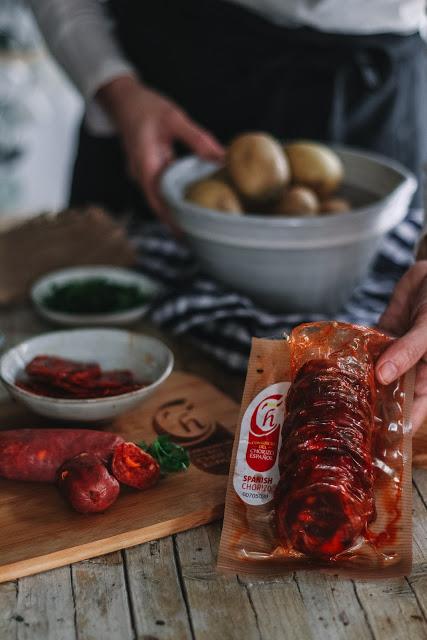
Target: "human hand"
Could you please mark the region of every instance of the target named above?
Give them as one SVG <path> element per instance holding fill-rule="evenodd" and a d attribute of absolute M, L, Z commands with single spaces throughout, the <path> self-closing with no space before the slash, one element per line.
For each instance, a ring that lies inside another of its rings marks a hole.
<path fill-rule="evenodd" d="M 409 269 L 397 284 L 389 305 L 380 319 L 379 324 L 380 328 L 398 337 L 386 350 L 377 361 L 376 368 L 376 374 L 379 381 L 384 384 L 388 384 L 416 365 L 415 395 L 412 416 L 412 422 L 414 431 L 419 428 L 427 416 L 427 260 L 420 260 Z"/>
<path fill-rule="evenodd" d="M 131 175 L 144 191 L 150 205 L 161 220 L 173 228 L 176 228 L 170 215 L 159 193 L 159 178 L 174 156 L 173 146 L 175 142 L 182 142 L 198 155 L 206 159 L 221 160 L 225 151 L 212 135 L 196 124 L 173 102 L 155 91 L 145 86 L 132 76 L 124 76 L 113 80 L 99 90 L 97 97 L 108 112 L 117 127 L 126 154 Z"/>

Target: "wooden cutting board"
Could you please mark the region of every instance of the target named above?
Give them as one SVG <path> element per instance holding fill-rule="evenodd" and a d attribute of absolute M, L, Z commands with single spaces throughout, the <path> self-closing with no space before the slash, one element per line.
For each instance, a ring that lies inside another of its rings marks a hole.
<path fill-rule="evenodd" d="M 22 483 L 0 479 L 0 582 L 32 574 L 162 537 L 210 522 L 222 516 L 234 430 L 238 414 L 238 404 L 199 377 L 175 371 L 156 394 L 139 408 L 108 425 L 104 429 L 115 431 L 132 441 L 152 441 L 159 433 L 169 433 L 173 438 L 188 447 L 192 463 L 186 472 L 172 474 L 161 480 L 156 487 L 145 492 L 123 489 L 116 503 L 104 514 L 83 515 L 73 512 L 52 485 Z M 7 402 L 0 405 L 0 429 L 23 427 L 56 426 L 34 416 L 18 405 Z"/>
<path fill-rule="evenodd" d="M 238 417 L 239 408 L 237 404 L 203 379 L 180 372 L 174 372 L 158 392 L 138 409 L 105 426 L 106 430 L 116 431 L 133 441 L 151 441 L 160 433 L 168 433 L 189 448 L 192 464 L 187 472 L 170 475 L 148 492 L 138 492 L 124 489 L 116 503 L 106 513 L 86 516 L 78 514 L 69 508 L 54 486 L 14 482 L 0 479 L 0 583 L 162 537 L 210 522 L 222 516 L 234 430 Z M 0 429 L 24 427 L 57 426 L 29 413 L 19 405 L 8 402 L 0 404 Z M 414 465 L 427 468 L 427 422 L 414 437 L 413 456 Z"/>

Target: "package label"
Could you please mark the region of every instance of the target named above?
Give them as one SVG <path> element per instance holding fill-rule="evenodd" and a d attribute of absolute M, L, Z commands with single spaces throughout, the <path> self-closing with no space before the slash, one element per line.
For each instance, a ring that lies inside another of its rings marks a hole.
<path fill-rule="evenodd" d="M 260 391 L 248 406 L 243 416 L 233 481 L 233 485 L 236 492 L 245 503 L 252 505 L 264 505 L 273 499 L 275 488 L 279 479 L 278 456 L 281 445 L 281 431 L 284 419 L 286 394 L 290 386 L 290 382 L 278 382 Z"/>

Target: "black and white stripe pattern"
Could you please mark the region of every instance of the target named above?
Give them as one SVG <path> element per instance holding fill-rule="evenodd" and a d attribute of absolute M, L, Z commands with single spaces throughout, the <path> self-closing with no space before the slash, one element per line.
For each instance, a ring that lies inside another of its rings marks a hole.
<path fill-rule="evenodd" d="M 256 306 L 248 297 L 231 291 L 199 272 L 190 252 L 184 245 L 180 244 L 160 225 L 150 224 L 142 227 L 133 225 L 131 232 L 138 250 L 139 259 L 138 266 L 144 272 L 165 282 L 168 292 L 151 310 L 151 320 L 166 330 L 178 335 L 186 334 L 196 343 L 232 369 L 245 371 L 252 337 L 278 336 L 300 322 L 328 319 L 328 316 L 316 314 L 273 314 Z M 369 276 L 355 292 L 347 305 L 335 318 L 339 320 L 370 326 L 375 325 L 384 309 L 396 283 L 413 261 L 414 248 L 421 230 L 423 216 L 421 210 L 412 210 L 401 224 L 385 238 L 377 258 Z"/>

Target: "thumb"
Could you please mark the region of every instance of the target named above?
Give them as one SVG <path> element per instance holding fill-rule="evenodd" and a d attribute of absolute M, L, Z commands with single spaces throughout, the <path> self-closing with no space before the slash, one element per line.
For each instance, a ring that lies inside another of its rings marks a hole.
<path fill-rule="evenodd" d="M 225 153 L 224 149 L 218 141 L 208 132 L 194 123 L 183 114 L 179 120 L 177 134 L 178 138 L 183 142 L 198 155 L 207 159 L 218 160 L 222 160 Z"/>
<path fill-rule="evenodd" d="M 405 373 L 421 359 L 427 350 L 427 333 L 425 325 L 417 322 L 406 334 L 392 343 L 379 358 L 376 365 L 376 376 L 380 383 L 386 385 L 397 379 Z"/>

